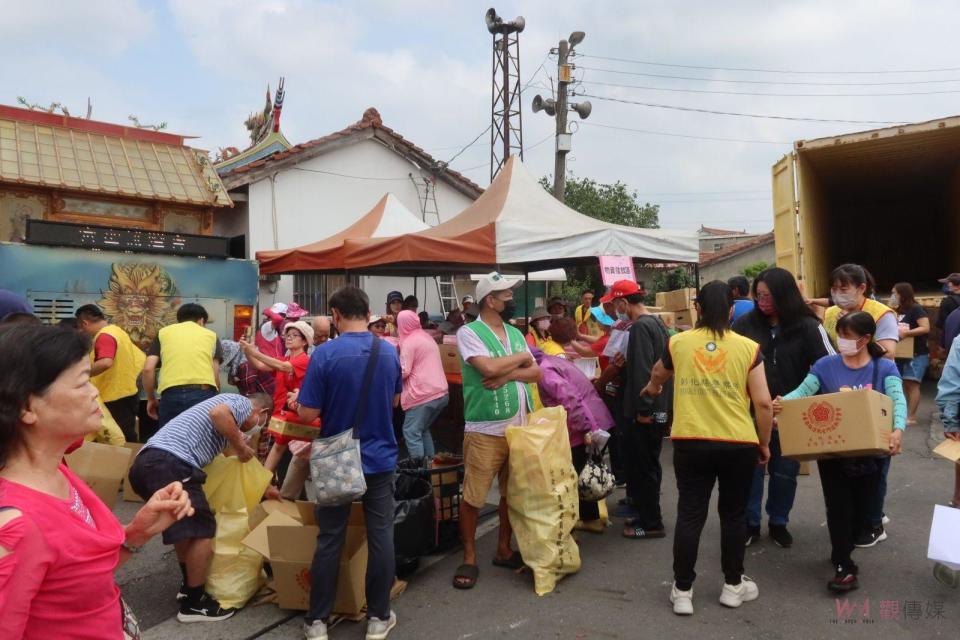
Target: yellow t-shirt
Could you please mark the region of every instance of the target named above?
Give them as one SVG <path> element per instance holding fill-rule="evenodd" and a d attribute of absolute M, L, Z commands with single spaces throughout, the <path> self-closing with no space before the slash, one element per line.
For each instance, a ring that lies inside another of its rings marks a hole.
<path fill-rule="evenodd" d="M 192 321 L 186 321 L 162 327 L 158 334 L 160 362 L 160 376 L 159 391 L 161 395 L 165 389 L 176 386 L 198 384 L 216 386 L 213 367 L 213 360 L 217 350 L 218 342 L 217 335 L 212 331 Z"/>
<path fill-rule="evenodd" d="M 668 346 L 670 363 L 674 371 L 674 414 L 672 440 L 707 440 L 758 445 L 759 441 L 750 411 L 750 398 L 747 388 L 747 376 L 760 357 L 760 347 L 756 342 L 730 331 L 725 331 L 721 339 L 708 329 L 694 329 L 671 337 Z"/>
<path fill-rule="evenodd" d="M 827 332 L 834 347 L 837 348 L 837 332 L 836 328 L 843 311 L 840 307 L 835 305 L 828 308 L 824 317 L 824 327 Z M 884 304 L 866 297 L 860 310 L 869 313 L 875 322 L 879 322 L 880 318 L 887 313 L 893 313 L 892 309 Z"/>

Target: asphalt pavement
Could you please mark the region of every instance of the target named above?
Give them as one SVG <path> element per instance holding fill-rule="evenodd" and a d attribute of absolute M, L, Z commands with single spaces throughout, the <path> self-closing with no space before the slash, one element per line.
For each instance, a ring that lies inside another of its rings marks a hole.
<path fill-rule="evenodd" d="M 722 581 L 719 554 L 719 527 L 714 504 L 701 541 L 694 595 L 695 614 L 687 619 L 675 616 L 667 599 L 672 579 L 672 526 L 677 508 L 670 442 L 664 448 L 663 508 L 669 536 L 659 540 L 631 540 L 621 537 L 619 519 L 601 535 L 577 533 L 582 559 L 581 572 L 562 580 L 554 592 L 538 598 L 530 573 L 519 574 L 490 565 L 494 546 L 493 522 L 487 523 L 478 544 L 482 567 L 476 588 L 468 591 L 453 590 L 450 580 L 460 560 L 459 552 L 429 558 L 411 578 L 406 592 L 393 605 L 400 621 L 390 638 L 477 640 L 496 637 L 596 639 L 697 637 L 743 639 L 873 638 L 879 637 L 960 638 L 960 593 L 936 583 L 926 551 L 934 504 L 945 504 L 952 492 L 952 464 L 930 453 L 942 435 L 931 401 L 935 386 L 925 386 L 919 424 L 908 429 L 902 454 L 894 459 L 889 475 L 887 540 L 872 548 L 856 550 L 862 588 L 839 600 L 825 589 L 832 572 L 822 495 L 815 465 L 808 476 L 801 476 L 790 528 L 796 541 L 792 549 L 780 549 L 767 536 L 746 551 L 746 572 L 759 584 L 759 599 L 730 610 L 717 603 Z M 301 638 L 299 612 L 279 610 L 275 605 L 249 606 L 226 622 L 186 625 L 175 620 L 179 572 L 173 554 L 155 540 L 117 573 L 120 586 L 145 627 L 144 639 Z M 332 639 L 364 638 L 365 623 L 342 622 L 329 632 Z M 116 510 L 122 519 L 127 520 L 137 505 L 123 502 Z M 619 490 L 608 501 L 612 508 L 623 493 Z"/>

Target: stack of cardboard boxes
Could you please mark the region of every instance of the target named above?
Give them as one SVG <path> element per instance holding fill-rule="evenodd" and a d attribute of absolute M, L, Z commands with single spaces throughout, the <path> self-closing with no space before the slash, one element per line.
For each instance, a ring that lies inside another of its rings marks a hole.
<path fill-rule="evenodd" d="M 694 305 L 696 294 L 696 288 L 685 288 L 667 292 L 656 293 L 656 307 L 662 311 L 654 312 L 661 317 L 667 326 L 681 331 L 693 328 L 697 321 L 697 315 Z"/>

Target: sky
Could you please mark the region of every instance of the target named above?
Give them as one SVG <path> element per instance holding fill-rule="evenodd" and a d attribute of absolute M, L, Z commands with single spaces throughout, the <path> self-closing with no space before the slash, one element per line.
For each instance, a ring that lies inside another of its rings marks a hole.
<path fill-rule="evenodd" d="M 590 100 L 594 111 L 584 122 L 572 113 L 573 147 L 567 166 L 574 175 L 604 182 L 624 181 L 642 200 L 661 205 L 661 227 L 691 230 L 701 225 L 758 232 L 771 230 L 770 168 L 796 141 L 937 118 L 960 113 L 960 61 L 954 51 L 960 4 L 944 0 L 900 0 L 688 1 L 614 0 L 583 2 L 529 0 L 494 4 L 503 18 L 525 17 L 520 47 L 525 162 L 536 175 L 553 174 L 553 119 L 529 108 L 534 94 L 551 97 L 558 61 L 548 53 L 574 29 L 587 35 L 576 48 L 574 102 Z M 86 0 L 82 2 L 0 0 L 0 104 L 62 102 L 75 115 L 83 115 L 89 97 L 95 120 L 124 123 L 132 113 L 145 124 L 168 122 L 167 131 L 198 137 L 189 144 L 216 153 L 219 147 L 249 145 L 244 118 L 263 107 L 265 88 L 286 77 L 282 129 L 293 144 L 322 136 L 358 121 L 367 107 L 377 107 L 385 124 L 442 160 L 448 160 L 490 125 L 492 39 L 483 22 L 491 2 L 407 0 L 323 2 L 312 0 Z M 484 187 L 489 181 L 489 136 L 485 134 L 450 164 Z M 806 119 L 732 116 L 707 111 Z"/>

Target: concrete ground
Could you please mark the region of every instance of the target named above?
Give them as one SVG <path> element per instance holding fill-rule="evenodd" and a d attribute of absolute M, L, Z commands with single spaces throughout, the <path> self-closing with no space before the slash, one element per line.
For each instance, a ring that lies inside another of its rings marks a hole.
<path fill-rule="evenodd" d="M 720 606 L 719 526 L 714 507 L 701 541 L 693 617 L 675 617 L 667 600 L 672 577 L 672 535 L 660 540 L 629 540 L 620 536 L 619 519 L 603 535 L 577 534 L 583 562 L 580 572 L 561 581 L 554 592 L 540 598 L 534 593 L 532 576 L 490 566 L 495 540 L 490 522 L 480 540 L 481 574 L 475 590 L 455 591 L 449 583 L 460 560 L 458 552 L 430 559 L 410 580 L 408 589 L 394 604 L 400 623 L 390 638 L 448 638 L 460 640 L 500 637 L 531 638 L 609 638 L 668 637 L 795 639 L 836 637 L 855 638 L 891 637 L 956 638 L 960 611 L 957 592 L 935 582 L 926 550 L 934 503 L 945 504 L 951 495 L 953 475 L 950 463 L 930 454 L 943 430 L 931 419 L 933 386 L 925 388 L 920 423 L 907 431 L 903 454 L 894 459 L 889 477 L 887 541 L 854 554 L 861 569 L 861 589 L 838 601 L 824 587 L 832 573 L 822 497 L 815 465 L 810 476 L 801 476 L 790 528 L 796 540 L 792 549 L 780 549 L 767 537 L 747 550 L 746 570 L 759 584 L 760 598 L 733 611 Z M 117 574 L 122 590 L 147 628 L 144 639 L 300 638 L 300 614 L 268 605 L 249 607 L 224 623 L 185 625 L 176 622 L 174 596 L 180 575 L 173 558 L 156 541 Z M 668 442 L 662 457 L 664 465 L 663 508 L 670 535 L 676 511 L 676 491 L 672 467 L 672 450 Z M 331 630 L 331 638 L 363 638 L 366 624 L 343 622 Z M 622 491 L 608 499 L 612 507 Z M 117 511 L 130 513 L 129 503 Z"/>

